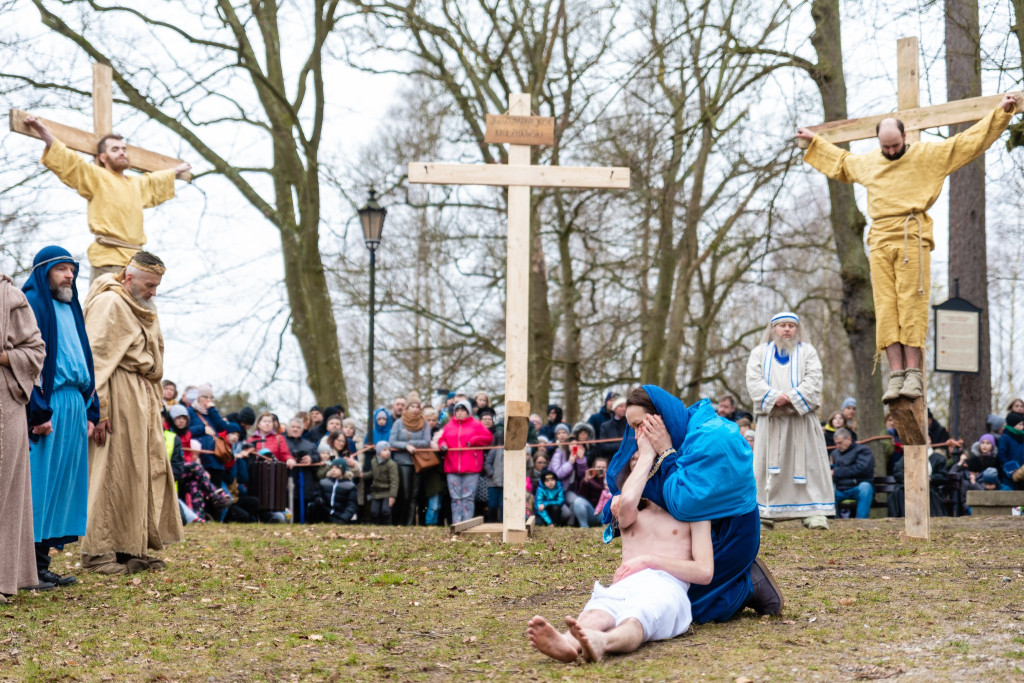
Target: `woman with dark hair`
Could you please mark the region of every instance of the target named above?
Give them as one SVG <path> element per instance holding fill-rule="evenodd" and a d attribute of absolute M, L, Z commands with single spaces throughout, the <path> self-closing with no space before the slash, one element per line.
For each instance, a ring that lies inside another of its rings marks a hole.
<path fill-rule="evenodd" d="M 841 411 L 835 411 L 830 417 L 828 421 L 823 428 L 824 438 L 826 444 L 826 448 L 832 450 L 835 446 L 834 440 L 835 430 L 842 428 L 847 428 L 846 418 Z"/>
<path fill-rule="evenodd" d="M 1007 406 L 1007 420 L 1011 413 L 1015 413 L 1024 415 L 1024 399 L 1018 397 L 1013 399 Z"/>
<path fill-rule="evenodd" d="M 688 408 L 679 400 L 653 384 L 629 391 L 626 404 L 627 431 L 607 471 L 607 483 L 613 496 L 620 494 L 620 477 L 637 448 L 637 433 L 648 439 L 658 454 L 643 493 L 644 498 L 667 511 L 682 522 L 711 521 L 714 552 L 714 577 L 709 585 L 692 585 L 688 592 L 695 624 L 728 620 L 747 605 L 759 613 L 778 614 L 784 602 L 774 579 L 757 557 L 760 541 L 760 526 L 751 452 L 735 424 L 719 416 L 706 398 Z M 608 523 L 617 507 L 617 500 L 605 508 L 604 522 Z"/>

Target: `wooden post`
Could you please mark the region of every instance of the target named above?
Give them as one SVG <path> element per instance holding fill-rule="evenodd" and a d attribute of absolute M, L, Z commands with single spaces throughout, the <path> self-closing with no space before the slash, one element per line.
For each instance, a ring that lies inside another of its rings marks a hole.
<path fill-rule="evenodd" d="M 530 405 L 527 400 L 527 384 L 529 341 L 529 290 L 531 227 L 530 195 L 532 187 L 629 189 L 629 169 L 592 167 L 536 167 L 531 165 L 531 145 L 554 143 L 554 119 L 531 116 L 531 97 L 526 94 L 512 94 L 509 98 L 509 116 L 489 116 L 485 142 L 496 144 L 509 144 L 509 164 L 471 165 L 410 162 L 407 179 L 412 183 L 488 185 L 507 187 L 508 220 L 506 318 L 506 409 L 503 504 L 504 510 L 502 534 L 505 543 L 521 543 L 526 541 L 531 523 L 525 519 L 526 451 Z"/>
<path fill-rule="evenodd" d="M 516 438 L 524 420 L 528 423 L 529 409 L 527 389 L 529 334 L 530 212 L 531 187 L 527 186 L 508 186 L 506 340 L 506 448 L 504 457 L 503 520 L 503 542 L 508 543 L 522 543 L 526 541 L 525 511 L 525 494 L 526 460 L 525 439 Z M 531 166 L 531 147 L 527 145 L 509 144 L 508 166 Z M 529 94 L 511 94 L 509 98 L 509 114 L 515 116 L 530 116 L 530 99 Z"/>
<path fill-rule="evenodd" d="M 906 537 L 928 541 L 930 537 L 930 492 L 928 430 L 927 419 L 927 384 L 926 369 L 922 367 L 923 397 L 913 401 L 913 411 L 918 426 L 923 437 L 920 441 L 909 446 L 904 442 L 905 532 Z M 926 360 L 922 357 L 922 366 Z"/>
<path fill-rule="evenodd" d="M 897 82 L 898 86 L 897 97 L 897 109 L 902 111 L 919 108 L 919 42 L 917 36 L 898 39 L 897 45 Z M 920 142 L 920 130 L 905 131 L 905 140 L 908 144 Z"/>
<path fill-rule="evenodd" d="M 97 136 L 102 137 L 113 132 L 112 101 L 112 67 L 99 63 L 94 63 L 92 67 L 93 79 L 93 87 L 92 91 L 93 105 L 94 132 Z"/>

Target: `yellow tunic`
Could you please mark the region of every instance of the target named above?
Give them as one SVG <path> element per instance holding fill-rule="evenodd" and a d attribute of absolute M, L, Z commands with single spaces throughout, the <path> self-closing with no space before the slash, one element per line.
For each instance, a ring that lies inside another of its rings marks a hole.
<path fill-rule="evenodd" d="M 815 135 L 803 160 L 835 181 L 862 184 L 867 190 L 868 214 L 872 220 L 868 236 L 869 248 L 889 241 L 903 244 L 905 218 L 912 213 L 921 217 L 921 240 L 933 249 L 932 219 L 925 213 L 936 201 L 947 176 L 980 156 L 1005 130 L 1013 115 L 998 107 L 966 131 L 940 142 L 921 142 L 910 145 L 903 157 L 895 161 L 886 160 L 880 149 L 864 154 L 852 154 Z M 911 222 L 911 235 L 917 235 L 916 224 Z"/>
<path fill-rule="evenodd" d="M 926 212 L 936 201 L 947 176 L 980 156 L 1005 130 L 1013 114 L 998 107 L 966 131 L 942 141 L 911 144 L 901 158 L 895 161 L 887 160 L 879 148 L 866 154 L 852 154 L 815 135 L 803 160 L 835 181 L 862 184 L 867 190 L 868 213 L 872 221 L 867 240 L 871 253 L 870 261 L 876 320 L 876 340 L 879 351 L 895 343 L 923 348 L 927 329 L 930 264 L 929 252 L 934 248 L 933 222 Z"/>
<path fill-rule="evenodd" d="M 63 182 L 88 200 L 88 227 L 93 234 L 141 246 L 147 242 L 143 227 L 143 209 L 152 207 L 174 197 L 174 170 L 170 169 L 139 175 L 121 176 L 83 158 L 57 139 L 44 152 L 41 161 Z M 94 242 L 88 249 L 89 262 L 93 267 L 125 265 L 138 249 L 107 246 Z"/>

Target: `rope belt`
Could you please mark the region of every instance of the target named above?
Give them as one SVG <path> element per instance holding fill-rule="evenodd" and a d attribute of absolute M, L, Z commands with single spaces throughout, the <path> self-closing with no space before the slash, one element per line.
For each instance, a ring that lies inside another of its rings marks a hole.
<path fill-rule="evenodd" d="M 142 249 L 144 245 L 130 243 L 111 237 L 103 235 L 95 235 L 95 241 L 100 245 L 109 247 L 131 249 L 138 251 Z"/>
<path fill-rule="evenodd" d="M 904 251 L 903 264 L 909 263 L 908 250 L 909 223 L 912 218 L 917 222 L 918 235 L 919 283 L 918 294 L 924 294 L 923 283 L 923 245 L 922 238 L 923 230 L 921 221 L 915 212 L 912 212 L 906 216 L 904 223 Z"/>

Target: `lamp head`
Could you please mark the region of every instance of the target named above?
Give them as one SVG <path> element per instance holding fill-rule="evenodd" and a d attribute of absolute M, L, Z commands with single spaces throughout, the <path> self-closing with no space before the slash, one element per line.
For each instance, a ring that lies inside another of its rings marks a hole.
<path fill-rule="evenodd" d="M 376 190 L 371 188 L 369 192 L 369 197 L 365 206 L 358 210 L 364 234 L 364 240 L 368 249 L 374 251 L 380 243 L 387 210 L 380 205 L 376 198 Z"/>

